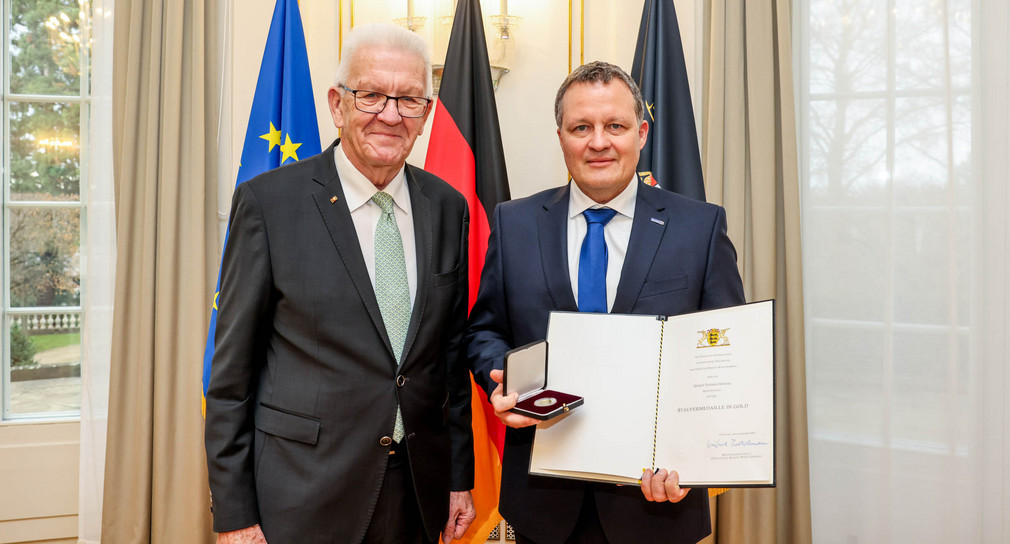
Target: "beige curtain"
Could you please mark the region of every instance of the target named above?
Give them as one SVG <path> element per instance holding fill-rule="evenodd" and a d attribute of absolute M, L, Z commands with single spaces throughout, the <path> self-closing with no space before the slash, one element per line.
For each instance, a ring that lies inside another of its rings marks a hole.
<path fill-rule="evenodd" d="M 703 93 L 703 161 L 708 200 L 726 206 L 730 235 L 738 251 L 740 267 L 748 300 L 776 299 L 776 369 L 777 485 L 776 489 L 732 490 L 714 499 L 715 533 L 706 541 L 722 544 L 798 544 L 811 542 L 811 530 L 805 382 L 800 230 L 800 209 L 791 48 L 790 2 L 786 0 L 730 0 L 706 3 L 706 42 Z"/>
<path fill-rule="evenodd" d="M 215 133 L 217 120 L 215 0 L 115 0 L 113 91 L 113 145 L 117 222 L 117 262 L 102 541 L 118 543 L 195 543 L 212 541 L 201 416 L 201 367 L 217 258 Z"/>

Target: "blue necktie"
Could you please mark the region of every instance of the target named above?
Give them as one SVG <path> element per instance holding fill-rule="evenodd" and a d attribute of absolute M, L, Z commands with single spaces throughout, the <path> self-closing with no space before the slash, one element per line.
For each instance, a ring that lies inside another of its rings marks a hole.
<path fill-rule="evenodd" d="M 578 307 L 580 312 L 590 312 L 607 313 L 608 309 L 607 299 L 606 276 L 608 260 L 608 252 L 604 236 L 604 227 L 616 214 L 615 210 L 607 208 L 588 209 L 583 212 L 587 225 L 587 232 L 581 248 L 578 273 Z"/>

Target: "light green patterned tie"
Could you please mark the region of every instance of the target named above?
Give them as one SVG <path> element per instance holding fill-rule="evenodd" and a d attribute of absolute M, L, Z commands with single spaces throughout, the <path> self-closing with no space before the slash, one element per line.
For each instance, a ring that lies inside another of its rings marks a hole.
<path fill-rule="evenodd" d="M 410 319 L 411 310 L 409 290 L 402 240 L 397 225 L 394 213 L 394 203 L 391 195 L 381 191 L 374 194 L 371 199 L 381 208 L 382 212 L 376 226 L 374 241 L 375 265 L 375 291 L 382 318 L 398 364 L 400 363 Z M 400 409 L 398 404 L 393 434 L 393 441 L 400 442 L 405 434 Z"/>

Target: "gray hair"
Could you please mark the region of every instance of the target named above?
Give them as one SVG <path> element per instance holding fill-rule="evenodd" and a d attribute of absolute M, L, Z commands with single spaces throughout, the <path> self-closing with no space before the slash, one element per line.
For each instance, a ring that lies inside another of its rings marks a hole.
<path fill-rule="evenodd" d="M 418 35 L 404 28 L 387 23 L 372 23 L 355 27 L 348 35 L 347 40 L 343 43 L 340 62 L 337 69 L 334 84 L 347 83 L 356 57 L 361 50 L 371 48 L 381 48 L 390 49 L 415 55 L 424 62 L 425 84 L 425 96 L 430 97 L 432 93 L 432 72 L 431 53 L 425 41 Z"/>
<path fill-rule="evenodd" d="M 566 78 L 557 92 L 554 109 L 557 127 L 561 128 L 562 121 L 562 112 L 563 98 L 570 86 L 576 83 L 593 83 L 608 84 L 616 78 L 626 84 L 632 94 L 635 105 L 635 113 L 639 126 L 644 119 L 645 108 L 641 90 L 634 80 L 621 68 L 612 64 L 600 61 L 595 61 L 578 67 Z"/>

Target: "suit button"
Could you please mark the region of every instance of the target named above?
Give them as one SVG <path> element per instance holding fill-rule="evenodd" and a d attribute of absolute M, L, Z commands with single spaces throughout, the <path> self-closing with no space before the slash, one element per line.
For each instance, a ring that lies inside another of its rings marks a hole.
<path fill-rule="evenodd" d="M 387 447 L 391 445 L 392 443 L 392 438 L 388 436 L 383 436 L 379 441 L 380 446 Z"/>
<path fill-rule="evenodd" d="M 396 385 L 399 387 L 403 387 L 405 383 L 408 380 L 402 375 L 398 375 L 396 379 Z"/>

